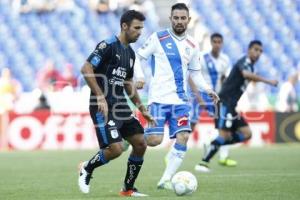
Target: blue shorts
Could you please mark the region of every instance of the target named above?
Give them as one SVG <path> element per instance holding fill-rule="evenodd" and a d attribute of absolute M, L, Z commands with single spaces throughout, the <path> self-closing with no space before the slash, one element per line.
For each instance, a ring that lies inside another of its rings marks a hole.
<path fill-rule="evenodd" d="M 199 93 L 205 103 L 205 109 L 202 108 L 199 104 L 196 98 L 194 97 L 192 101 L 191 119 L 192 124 L 193 123 L 197 123 L 199 119 L 200 114 L 206 110 L 209 114 L 210 116 L 214 116 L 216 108 L 215 110 L 215 106 L 216 106 L 213 101 L 213 100 L 208 94 L 204 92 L 201 92 Z"/>
<path fill-rule="evenodd" d="M 149 127 L 145 129 L 145 135 L 152 135 L 154 134 L 159 135 L 163 135 L 164 133 L 164 127 L 165 123 L 168 123 L 169 127 L 169 138 L 176 138 L 176 134 L 183 131 L 190 132 L 191 132 L 190 122 L 189 118 L 190 106 L 186 104 L 179 105 L 169 104 L 152 103 L 149 107 L 149 111 L 150 113 L 154 118 L 156 120 L 157 126 L 153 127 Z"/>

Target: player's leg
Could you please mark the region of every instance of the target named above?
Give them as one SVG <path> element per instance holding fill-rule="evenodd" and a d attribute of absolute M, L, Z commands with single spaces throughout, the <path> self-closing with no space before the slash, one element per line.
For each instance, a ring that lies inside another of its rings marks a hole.
<path fill-rule="evenodd" d="M 141 193 L 137 191 L 137 190 L 134 186 L 135 181 L 138 176 L 144 160 L 144 156 L 147 146 L 146 142 L 144 138 L 144 130 L 142 126 L 140 124 L 137 119 L 133 118 L 131 120 L 124 122 L 123 126 L 119 129 L 121 134 L 128 142 L 132 146 L 132 150 L 128 159 L 126 173 L 124 181 L 124 185 L 120 193 L 120 195 L 125 196 L 148 196 L 146 195 Z"/>
<path fill-rule="evenodd" d="M 174 144 L 168 153 L 166 157 L 166 167 L 164 172 L 158 184 L 158 189 L 172 189 L 170 182 L 171 179 L 181 165 L 185 156 L 187 149 L 187 142 L 191 131 L 189 119 L 188 114 L 190 107 L 187 105 L 177 105 L 173 107 L 174 112 L 169 120 L 170 132 L 170 139 L 177 138 Z"/>
<path fill-rule="evenodd" d="M 221 146 L 226 144 L 226 141 L 230 139 L 231 137 L 233 122 L 234 118 L 231 116 L 235 116 L 233 114 L 233 110 L 224 105 L 219 105 L 219 111 L 218 115 L 215 120 L 215 125 L 218 130 L 219 134 L 210 144 L 207 148 L 203 157 L 199 164 L 195 165 L 195 170 L 201 172 L 210 172 L 210 170 L 208 166 L 209 162 L 213 156 L 217 153 L 220 147 Z"/>
<path fill-rule="evenodd" d="M 229 151 L 230 145 L 224 145 L 220 147 L 219 154 L 219 161 L 218 163 L 223 166 L 234 167 L 237 165 L 237 161 L 234 160 L 229 157 Z"/>
<path fill-rule="evenodd" d="M 166 116 L 166 114 L 168 111 L 168 105 L 156 103 L 151 103 L 153 104 L 149 105 L 149 113 L 152 115 L 156 122 L 156 126 L 154 127 L 147 127 L 145 130 L 145 138 L 147 145 L 153 147 L 159 145 L 163 140 L 164 132 L 164 128 Z"/>
<path fill-rule="evenodd" d="M 84 193 L 89 193 L 90 187 L 90 180 L 92 177 L 93 172 L 96 168 L 106 164 L 111 160 L 116 158 L 121 155 L 123 150 L 122 145 L 122 140 L 121 136 L 118 131 L 116 125 L 112 125 L 105 124 L 104 119 L 102 114 L 94 110 L 91 110 L 91 116 L 93 120 L 95 126 L 98 142 L 101 149 L 89 160 L 81 163 L 79 170 L 80 170 L 79 174 L 78 183 L 80 190 Z"/>
<path fill-rule="evenodd" d="M 242 142 L 246 141 L 250 139 L 252 135 L 252 132 L 248 124 L 242 116 L 238 115 L 238 116 L 234 121 L 235 132 L 234 130 L 232 136 L 228 141 L 225 142 L 228 144 L 233 144 Z"/>
<path fill-rule="evenodd" d="M 196 131 L 195 128 L 198 122 L 200 113 L 200 106 L 197 101 L 196 99 L 193 99 L 192 103 L 192 107 L 190 113 L 190 120 L 191 128 L 192 132 Z"/>

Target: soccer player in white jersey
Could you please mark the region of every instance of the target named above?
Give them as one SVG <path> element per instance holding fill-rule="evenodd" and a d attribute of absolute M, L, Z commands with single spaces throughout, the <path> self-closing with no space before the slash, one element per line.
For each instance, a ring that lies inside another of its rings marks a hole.
<path fill-rule="evenodd" d="M 223 40 L 223 36 L 219 33 L 214 33 L 210 36 L 210 40 L 212 48 L 210 52 L 203 53 L 200 58 L 201 68 L 203 76 L 205 80 L 216 92 L 220 92 L 221 86 L 226 77 L 229 73 L 232 65 L 229 58 L 226 54 L 222 52 Z M 209 115 L 213 117 L 215 113 L 215 106 L 210 97 L 204 92 L 199 92 L 205 105 L 201 107 L 195 97 L 193 101 L 191 116 L 191 126 L 193 131 L 197 123 L 202 112 L 205 110 L 209 113 Z M 236 160 L 229 159 L 229 150 L 228 145 L 220 147 L 220 151 L 219 164 L 226 166 L 236 166 L 237 164 Z M 196 165 L 194 170 L 198 171 L 198 165 Z"/>
<path fill-rule="evenodd" d="M 169 126 L 169 138 L 177 140 L 166 157 L 166 161 L 167 165 L 163 175 L 157 185 L 159 189 L 173 189 L 170 180 L 180 166 L 187 150 L 187 143 L 191 130 L 189 117 L 190 107 L 187 96 L 187 79 L 191 79 L 198 89 L 202 88 L 216 101 L 218 101 L 218 97 L 204 80 L 201 74 L 201 68 L 199 60 L 200 56 L 199 48 L 193 38 L 186 34 L 187 26 L 190 20 L 188 7 L 183 3 L 178 3 L 172 6 L 170 19 L 172 28 L 153 33 L 141 48 L 137 52 L 138 59 L 147 59 L 151 56 L 152 66 L 152 77 L 149 89 L 149 111 L 155 119 L 157 123 L 155 127 L 148 127 L 145 131 L 145 138 L 149 146 L 157 146 L 163 141 L 164 126 L 167 122 Z M 138 74 L 136 77 L 140 77 Z"/>

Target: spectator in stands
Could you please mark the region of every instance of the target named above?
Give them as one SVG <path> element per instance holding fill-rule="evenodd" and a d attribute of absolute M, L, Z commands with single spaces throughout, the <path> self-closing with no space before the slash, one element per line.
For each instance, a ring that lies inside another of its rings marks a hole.
<path fill-rule="evenodd" d="M 55 86 L 56 89 L 62 89 L 67 86 L 71 86 L 72 88 L 76 88 L 78 84 L 77 78 L 75 74 L 73 69 L 73 65 L 69 63 L 67 63 L 64 68 L 64 70 L 62 74 L 59 78 L 56 85 Z"/>
<path fill-rule="evenodd" d="M 50 110 L 51 108 L 49 104 L 48 103 L 46 96 L 42 93 L 39 98 L 39 102 L 38 104 L 34 109 L 34 111 L 46 110 Z"/>
<path fill-rule="evenodd" d="M 17 100 L 18 96 L 22 90 L 22 86 L 21 85 L 17 80 L 12 77 L 11 72 L 9 69 L 10 68 L 5 68 L 1 71 L 0 84 L 0 113 L 14 109 L 13 108 L 14 102 Z"/>
<path fill-rule="evenodd" d="M 43 91 L 41 92 L 53 91 L 57 89 L 57 83 L 62 79 L 61 75 L 57 69 L 56 71 L 53 61 L 49 60 L 47 60 L 45 65 L 38 73 L 38 87 Z"/>
<path fill-rule="evenodd" d="M 288 80 L 281 85 L 278 96 L 278 100 L 276 106 L 277 111 L 282 112 L 295 112 L 299 110 L 297 97 L 296 86 L 296 85 L 298 81 L 298 73 L 294 72 L 292 72 L 290 76 L 289 75 Z"/>
<path fill-rule="evenodd" d="M 55 9 L 56 12 L 61 13 L 68 13 L 72 14 L 72 16 L 76 17 L 78 20 L 83 21 L 85 16 L 85 15 L 84 11 L 80 8 L 78 6 L 75 2 L 74 0 L 56 0 Z"/>
<path fill-rule="evenodd" d="M 133 4 L 128 8 L 131 9 L 136 10 L 142 12 L 151 23 L 151 24 L 148 25 L 151 26 L 151 29 L 154 30 L 158 28 L 159 26 L 159 18 L 155 8 L 154 2 L 153 4 L 152 0 L 134 0 Z"/>
<path fill-rule="evenodd" d="M 239 101 L 237 106 L 237 110 L 242 112 L 253 111 L 262 111 L 271 110 L 272 108 L 271 104 L 270 103 L 266 94 L 264 85 L 260 84 L 261 83 L 253 82 L 253 81 L 249 83 L 246 90 Z"/>
<path fill-rule="evenodd" d="M 101 13 L 106 13 L 110 11 L 110 9 L 109 0 L 89 0 L 89 5 L 91 9 L 96 11 L 96 12 L 100 14 Z"/>
<path fill-rule="evenodd" d="M 39 13 L 50 12 L 54 10 L 55 8 L 55 6 L 56 0 L 14 0 L 12 3 L 13 8 L 19 12 L 20 13 L 24 13 L 35 12 Z"/>

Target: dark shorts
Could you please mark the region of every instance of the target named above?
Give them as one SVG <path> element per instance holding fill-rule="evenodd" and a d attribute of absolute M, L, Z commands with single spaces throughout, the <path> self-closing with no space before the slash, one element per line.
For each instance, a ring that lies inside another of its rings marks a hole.
<path fill-rule="evenodd" d="M 238 114 L 235 110 L 235 106 L 231 106 L 228 104 L 222 102 L 218 104 L 218 111 L 217 118 L 215 118 L 215 126 L 217 129 L 221 129 L 233 132 L 233 133 L 237 131 L 238 128 L 248 126 L 248 124 L 242 116 Z"/>
<path fill-rule="evenodd" d="M 114 119 L 114 118 L 111 113 L 108 115 L 108 119 L 106 124 L 105 125 L 104 117 L 102 114 L 95 109 L 90 109 L 90 114 L 94 124 L 99 145 L 101 149 L 108 147 L 110 144 L 123 141 L 122 140 L 122 138 L 126 138 L 132 136 L 136 134 L 144 134 L 144 130 L 138 120 L 134 117 L 133 116 L 125 120 L 120 120 Z"/>

